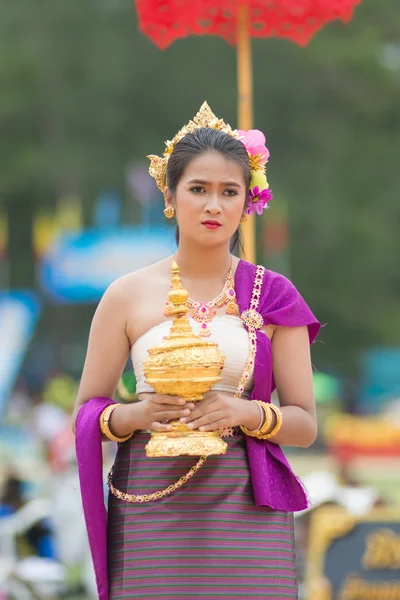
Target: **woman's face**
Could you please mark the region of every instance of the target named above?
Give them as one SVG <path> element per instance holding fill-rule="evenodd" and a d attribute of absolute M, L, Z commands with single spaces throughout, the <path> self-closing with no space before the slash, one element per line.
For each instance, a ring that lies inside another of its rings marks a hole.
<path fill-rule="evenodd" d="M 219 153 L 210 151 L 202 154 L 191 161 L 185 170 L 178 184 L 174 200 L 167 192 L 166 202 L 174 204 L 181 237 L 192 238 L 200 244 L 209 245 L 228 243 L 239 225 L 240 219 L 243 213 L 247 192 L 244 177 L 243 168 L 237 163 Z"/>

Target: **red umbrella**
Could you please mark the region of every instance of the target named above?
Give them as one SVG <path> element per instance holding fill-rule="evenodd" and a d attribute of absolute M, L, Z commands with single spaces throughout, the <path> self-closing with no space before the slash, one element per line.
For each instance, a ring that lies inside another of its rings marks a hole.
<path fill-rule="evenodd" d="M 176 40 L 191 35 L 219 35 L 229 43 L 237 45 L 238 87 L 238 117 L 239 129 L 247 130 L 252 128 L 252 74 L 250 37 L 275 37 L 288 39 L 302 46 L 306 45 L 317 31 L 321 29 L 328 23 L 339 19 L 346 23 L 351 19 L 354 9 L 363 0 L 136 0 L 136 4 L 140 30 L 147 36 L 161 49 L 165 49 Z M 243 224 L 245 254 L 249 261 L 255 262 L 255 245 L 254 218 Z"/>

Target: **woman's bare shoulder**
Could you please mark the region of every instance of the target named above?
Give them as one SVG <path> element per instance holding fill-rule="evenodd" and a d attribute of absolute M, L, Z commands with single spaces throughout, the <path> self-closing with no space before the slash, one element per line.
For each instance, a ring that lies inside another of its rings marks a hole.
<path fill-rule="evenodd" d="M 170 260 L 168 258 L 138 270 L 126 274 L 114 280 L 108 287 L 104 293 L 95 314 L 108 320 L 110 315 L 116 320 L 125 321 L 129 321 L 137 308 L 143 309 L 143 305 L 149 304 L 149 297 L 155 297 L 168 283 L 168 279 Z"/>
<path fill-rule="evenodd" d="M 104 294 L 116 299 L 129 298 L 131 302 L 133 298 L 138 297 L 144 289 L 153 284 L 168 276 L 169 271 L 170 259 L 167 258 L 122 276 L 113 281 Z"/>

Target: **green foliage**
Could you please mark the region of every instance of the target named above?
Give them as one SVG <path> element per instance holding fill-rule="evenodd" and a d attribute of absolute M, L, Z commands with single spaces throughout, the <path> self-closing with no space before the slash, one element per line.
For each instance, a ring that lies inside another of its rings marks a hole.
<path fill-rule="evenodd" d="M 398 0 L 364 0 L 348 28 L 336 23 L 319 33 L 305 50 L 281 40 L 255 40 L 254 45 L 255 125 L 266 132 L 272 156 L 268 175 L 276 197 L 287 198 L 290 226 L 290 275 L 321 320 L 329 324 L 321 335 L 324 345 L 316 345 L 315 361 L 320 368 L 331 365 L 353 372 L 360 350 L 368 346 L 398 344 L 400 333 L 398 311 L 399 273 L 395 258 L 399 219 L 399 181 L 397 165 L 399 150 L 400 120 L 399 105 L 400 77 Z M 130 0 L 87 0 L 67 2 L 63 0 L 2 0 L 0 7 L 0 201 L 11 204 L 16 198 L 34 206 L 53 203 L 61 193 L 77 193 L 84 199 L 86 216 L 90 215 L 95 192 L 104 185 L 114 185 L 124 192 L 124 168 L 131 159 L 162 151 L 163 144 L 207 99 L 217 114 L 236 124 L 236 63 L 234 50 L 218 38 L 187 38 L 161 53 L 139 32 Z"/>

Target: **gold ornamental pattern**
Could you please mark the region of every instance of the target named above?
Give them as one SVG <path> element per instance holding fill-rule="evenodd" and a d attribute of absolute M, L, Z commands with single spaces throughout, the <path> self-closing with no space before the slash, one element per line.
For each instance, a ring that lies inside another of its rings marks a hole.
<path fill-rule="evenodd" d="M 172 274 L 171 289 L 167 297 L 172 306 L 171 311 L 173 319 L 169 335 L 165 336 L 159 345 L 149 349 L 144 365 L 145 381 L 159 394 L 179 396 L 189 401 L 199 401 L 221 378 L 221 373 L 225 359 L 215 342 L 206 341 L 194 334 L 187 317 L 188 309 L 187 305 L 188 293 L 182 286 L 177 263 L 173 261 L 171 269 Z M 206 456 L 226 453 L 227 445 L 217 432 L 194 432 L 178 420 L 171 421 L 172 430 L 168 432 L 152 432 L 150 440 L 146 446 L 146 455 L 151 457 L 189 455 Z"/>
<path fill-rule="evenodd" d="M 207 102 L 204 102 L 200 109 L 194 118 L 187 123 L 175 136 L 172 141 L 167 141 L 163 156 L 149 155 L 147 157 L 150 161 L 149 174 L 154 178 L 159 189 L 164 192 L 166 185 L 166 172 L 169 158 L 178 142 L 186 135 L 195 131 L 201 128 L 212 128 L 223 132 L 237 139 L 240 139 L 238 132 L 234 130 L 222 119 L 218 119 L 211 109 Z"/>
<path fill-rule="evenodd" d="M 219 454 L 225 454 L 226 450 L 226 444 L 217 432 L 209 432 L 206 438 L 202 432 L 190 431 L 190 434 L 186 437 L 185 446 L 185 455 L 194 456 L 207 456 L 215 454 L 218 449 L 220 450 Z M 184 436 L 186 432 L 180 432 L 175 445 L 173 436 L 159 433 L 150 440 L 147 447 L 147 452 L 153 456 L 169 456 L 173 457 L 178 456 L 181 451 L 182 441 L 182 435 Z"/>

